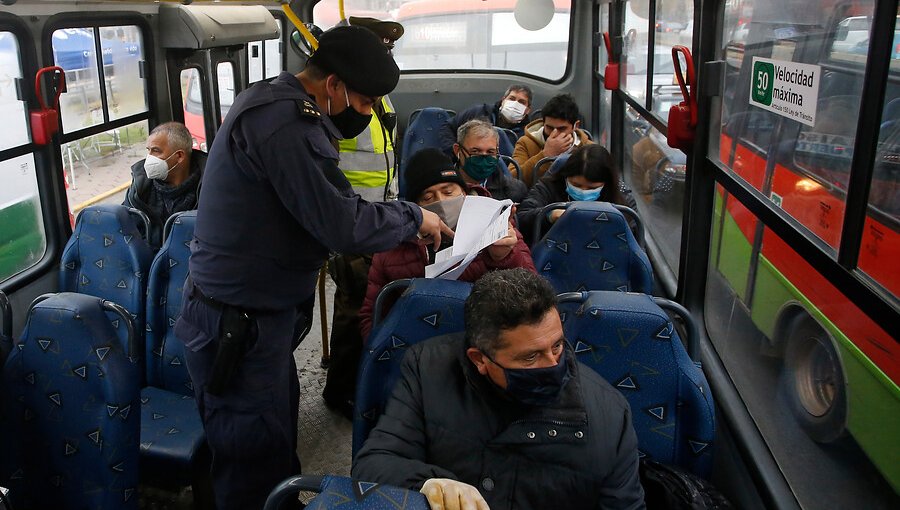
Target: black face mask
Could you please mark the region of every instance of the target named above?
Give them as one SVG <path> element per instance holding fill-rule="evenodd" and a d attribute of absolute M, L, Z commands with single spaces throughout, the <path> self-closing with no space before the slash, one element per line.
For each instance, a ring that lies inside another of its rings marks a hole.
<path fill-rule="evenodd" d="M 345 96 L 347 103 L 345 110 L 338 114 L 332 116 L 330 107 L 331 101 L 330 97 L 328 100 L 328 112 L 329 117 L 344 138 L 345 139 L 351 139 L 356 137 L 361 133 L 369 126 L 372 115 L 364 115 L 355 110 L 350 104 L 346 88 L 345 89 Z"/>
<path fill-rule="evenodd" d="M 506 393 L 515 400 L 525 405 L 538 406 L 544 406 L 554 403 L 558 400 L 562 390 L 571 377 L 570 370 L 570 362 L 568 353 L 564 350 L 556 366 L 542 368 L 520 369 L 505 368 L 491 359 L 494 364 L 503 369 L 507 383 Z"/>

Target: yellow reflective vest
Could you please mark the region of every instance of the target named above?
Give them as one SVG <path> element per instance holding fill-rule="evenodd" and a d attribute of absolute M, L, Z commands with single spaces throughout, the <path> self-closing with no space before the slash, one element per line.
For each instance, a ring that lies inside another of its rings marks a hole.
<path fill-rule="evenodd" d="M 340 160 L 339 167 L 355 191 L 366 200 L 370 202 L 384 201 L 397 195 L 390 190 L 394 166 L 394 149 L 389 137 L 396 134 L 396 126 L 393 133 L 388 133 L 387 128 L 383 127 L 379 117 L 374 111 L 368 128 L 355 138 L 339 141 Z M 386 96 L 381 99 L 384 112 L 394 112 L 390 99 Z"/>

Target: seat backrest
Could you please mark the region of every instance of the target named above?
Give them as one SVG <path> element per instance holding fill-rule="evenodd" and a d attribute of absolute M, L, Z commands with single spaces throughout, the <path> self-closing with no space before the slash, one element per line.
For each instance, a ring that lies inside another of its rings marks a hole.
<path fill-rule="evenodd" d="M 146 279 L 153 256 L 151 250 L 141 236 L 135 218 L 124 205 L 95 205 L 85 209 L 79 214 L 73 234 L 65 246 L 61 261 L 59 288 L 61 292 L 74 292 L 90 295 L 111 301 L 122 306 L 130 312 L 134 321 L 139 344 L 143 346 L 145 314 Z M 134 355 L 141 361 L 144 354 L 142 350 Z"/>
<path fill-rule="evenodd" d="M 139 403 L 139 370 L 130 360 L 113 322 L 119 322 L 131 331 L 130 314 L 118 305 L 84 294 L 62 293 L 37 300 L 28 314 L 28 320 L 20 338 L 5 365 L 0 386 L 3 396 L 5 419 L 1 438 L 14 438 L 11 454 L 7 460 L 0 459 L 0 479 L 10 480 L 14 507 L 20 508 L 108 508 L 137 509 L 140 412 Z"/>
<path fill-rule="evenodd" d="M 369 338 L 361 360 L 357 384 L 353 425 L 353 455 L 358 452 L 382 412 L 399 376 L 401 361 L 407 347 L 430 338 L 464 330 L 463 310 L 465 301 L 471 290 L 471 283 L 440 279 L 413 279 L 382 322 L 376 325 Z M 397 288 L 389 284 L 381 293 L 395 292 Z"/>
<path fill-rule="evenodd" d="M 625 292 L 651 293 L 653 284 L 652 269 L 648 258 L 636 239 L 623 213 L 615 205 L 605 202 L 594 201 L 590 202 L 569 202 L 566 212 L 553 225 L 547 233 L 532 249 L 533 260 L 538 273 L 547 278 L 558 292 L 594 290 L 617 290 Z"/>
<path fill-rule="evenodd" d="M 425 148 L 437 148 L 450 155 L 455 138 L 455 133 L 452 128 L 452 115 L 450 111 L 441 108 L 429 107 L 421 110 L 411 119 L 403 138 L 402 151 L 399 167 L 399 173 L 398 184 L 400 197 L 405 197 L 407 164 L 410 158 L 418 151 Z"/>
<path fill-rule="evenodd" d="M 174 324 L 180 315 L 183 287 L 188 274 L 188 263 L 190 255 L 190 243 L 192 239 L 196 217 L 196 211 L 187 211 L 173 215 L 167 223 L 167 236 L 160 250 L 154 259 L 149 272 L 146 323 L 146 364 L 147 384 L 189 396 L 193 396 L 193 386 L 184 359 L 184 344 L 174 336 Z"/>
<path fill-rule="evenodd" d="M 276 510 L 290 498 L 295 498 L 299 490 L 319 493 L 306 506 L 307 510 L 325 510 L 329 509 L 352 510 L 429 510 L 430 507 L 422 493 L 383 484 L 353 480 L 347 477 L 330 475 L 320 476 L 299 475 L 286 480 L 274 489 L 267 499 L 264 510 Z"/>
<path fill-rule="evenodd" d="M 569 159 L 570 153 L 566 153 L 559 156 L 553 160 L 553 162 L 548 169 L 545 175 L 552 175 L 559 171 L 562 167 Z"/>
<path fill-rule="evenodd" d="M 559 307 L 565 335 L 572 346 L 579 361 L 593 369 L 624 395 L 630 404 L 641 455 L 663 463 L 678 465 L 704 477 L 709 475 L 712 463 L 712 446 L 715 433 L 715 412 L 710 388 L 701 369 L 689 357 L 672 321 L 653 297 L 643 294 L 602 291 L 594 291 L 587 293 L 561 295 Z"/>
<path fill-rule="evenodd" d="M 498 149 L 500 154 L 507 156 L 512 156 L 518 138 L 512 130 L 495 126 L 498 136 Z"/>

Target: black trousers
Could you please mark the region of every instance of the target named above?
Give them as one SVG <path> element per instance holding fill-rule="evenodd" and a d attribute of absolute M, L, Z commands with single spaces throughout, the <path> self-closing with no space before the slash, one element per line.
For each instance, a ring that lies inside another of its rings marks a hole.
<path fill-rule="evenodd" d="M 329 261 L 329 271 L 336 285 L 330 342 L 330 358 L 325 387 L 322 396 L 331 403 L 344 403 L 355 399 L 357 373 L 363 346 L 363 342 L 359 329 L 359 310 L 364 300 L 368 281 L 368 273 L 372 258 L 372 255 L 340 255 Z"/>

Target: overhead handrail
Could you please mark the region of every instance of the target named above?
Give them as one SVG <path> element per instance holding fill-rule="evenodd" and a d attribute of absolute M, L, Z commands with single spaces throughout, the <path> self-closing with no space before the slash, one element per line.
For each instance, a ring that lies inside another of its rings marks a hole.
<path fill-rule="evenodd" d="M 289 0 L 282 0 L 282 9 L 286 16 L 297 29 L 307 42 L 312 50 L 314 51 L 318 49 L 318 41 L 291 8 L 289 4 Z"/>

